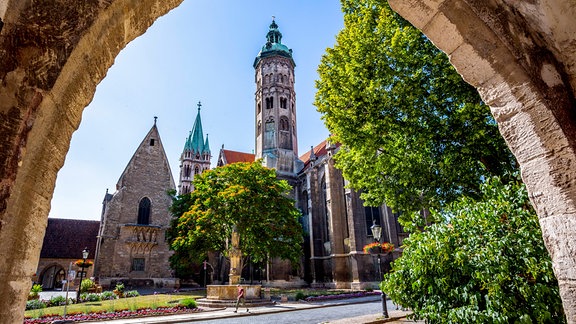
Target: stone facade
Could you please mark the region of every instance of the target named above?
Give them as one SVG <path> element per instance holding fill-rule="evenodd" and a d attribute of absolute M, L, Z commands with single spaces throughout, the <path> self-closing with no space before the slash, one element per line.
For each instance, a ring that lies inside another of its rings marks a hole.
<path fill-rule="evenodd" d="M 408 235 L 398 223 L 398 214 L 392 213 L 391 209 L 385 205 L 377 207 L 365 207 L 358 193 L 345 187 L 346 181 L 343 177 L 341 171 L 335 168 L 333 156 L 340 146 L 324 141 L 299 158 L 304 162 L 304 167 L 299 174 L 296 188 L 297 204 L 303 215 L 303 224 L 305 232 L 305 258 L 303 266 L 307 281 L 311 282 L 313 286 L 322 286 L 336 288 L 376 288 L 382 273 L 390 269 L 390 262 L 401 255 L 399 247 Z M 375 223 L 382 227 L 381 241 L 390 242 L 397 247 L 393 253 L 382 257 L 380 266 L 376 256 L 364 253 L 363 247 L 374 241 L 370 227 Z"/>
<path fill-rule="evenodd" d="M 169 259 L 171 253 L 164 235 L 169 226 L 171 217 L 169 211 L 172 201 L 167 190 L 175 190 L 175 185 L 165 152 L 155 123 L 138 148 L 121 176 L 116 186 L 116 192 L 105 196 L 96 249 L 94 276 L 103 287 L 109 287 L 120 280 L 129 286 L 136 286 L 142 284 L 160 287 L 176 287 L 177 282 L 170 268 Z"/>
<path fill-rule="evenodd" d="M 96 246 L 96 238 L 99 227 L 99 221 L 69 219 L 49 218 L 43 242 L 39 260 L 36 272 L 32 279 L 34 283 L 42 284 L 43 290 L 61 289 L 65 288 L 62 283 L 67 277 L 68 270 L 76 271 L 76 278 L 71 282 L 70 289 L 73 290 L 77 289 L 80 279 L 80 273 L 83 269 L 75 265 L 75 261 L 82 260 L 82 253 L 85 248 L 89 252 L 87 260 L 93 262 Z M 84 268 L 85 273 L 81 277 L 86 278 L 93 277 L 93 267 Z"/>
<path fill-rule="evenodd" d="M 75 271 L 75 279 L 71 281 L 69 287 L 70 291 L 77 290 L 80 282 L 80 272 L 83 270 L 74 264 L 78 259 L 59 258 L 41 258 L 38 264 L 38 273 L 35 282 L 42 285 L 43 290 L 65 290 L 66 286 L 65 282 L 69 270 Z M 88 267 L 82 275 L 82 279 L 93 278 L 93 267 Z M 94 260 L 88 259 L 86 261 L 92 261 Z"/>
<path fill-rule="evenodd" d="M 340 170 L 336 169 L 332 157 L 339 147 L 325 141 L 314 148 L 310 152 L 298 157 L 296 125 L 295 63 L 292 57 L 292 50 L 280 42 L 282 37 L 277 24 L 273 21 L 266 36 L 267 41 L 258 54 L 254 63 L 256 88 L 255 97 L 255 107 L 256 127 L 255 132 L 256 152 L 254 156 L 244 153 L 221 149 L 217 165 L 259 159 L 265 166 L 276 169 L 278 178 L 286 180 L 294 187 L 291 194 L 302 213 L 302 223 L 306 234 L 301 263 L 296 269 L 287 261 L 276 259 L 267 264 L 265 278 L 260 272 L 258 278 L 266 281 L 266 285 L 293 287 L 308 285 L 336 288 L 357 288 L 376 287 L 381 275 L 376 258 L 363 252 L 363 246 L 374 241 L 369 227 L 376 223 L 384 228 L 382 240 L 399 246 L 407 234 L 402 232 L 395 215 L 385 206 L 374 208 L 365 208 L 357 193 L 345 188 L 345 181 Z M 254 274 L 248 269 L 244 271 L 244 278 L 253 278 Z M 391 257 L 383 261 L 384 270 L 389 268 Z M 401 252 L 398 248 L 394 254 L 398 257 Z"/>

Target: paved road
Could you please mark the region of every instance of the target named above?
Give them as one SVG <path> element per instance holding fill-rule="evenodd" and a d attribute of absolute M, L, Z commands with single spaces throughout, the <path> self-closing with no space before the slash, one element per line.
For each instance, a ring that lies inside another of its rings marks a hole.
<path fill-rule="evenodd" d="M 382 313 L 382 309 L 380 301 L 358 304 L 349 304 L 327 307 L 308 309 L 270 314 L 262 314 L 258 315 L 245 313 L 245 309 L 239 309 L 239 313 L 233 317 L 214 319 L 205 319 L 201 322 L 210 324 L 223 323 L 229 324 L 232 323 L 237 324 L 268 323 L 282 323 L 286 324 L 293 323 L 359 323 L 359 317 L 367 316 L 367 322 L 372 321 L 379 317 Z M 389 300 L 387 306 L 391 309 L 396 309 Z M 233 309 L 225 310 L 233 315 Z M 197 321 L 188 323 L 199 323 Z"/>

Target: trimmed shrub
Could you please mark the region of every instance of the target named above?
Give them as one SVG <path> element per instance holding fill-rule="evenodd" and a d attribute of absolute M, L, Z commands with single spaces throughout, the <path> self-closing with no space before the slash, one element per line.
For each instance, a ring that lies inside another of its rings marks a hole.
<path fill-rule="evenodd" d="M 54 296 L 49 300 L 48 304 L 50 307 L 54 306 L 58 306 L 65 305 L 66 303 L 66 298 L 63 296 Z"/>
<path fill-rule="evenodd" d="M 88 278 L 89 279 L 83 279 L 81 283 L 81 286 L 80 291 L 82 292 L 86 292 L 95 285 L 93 281 L 92 280 Z"/>
<path fill-rule="evenodd" d="M 124 294 L 125 297 L 136 297 L 140 296 L 139 292 L 136 290 L 132 290 L 130 291 L 126 291 Z"/>
<path fill-rule="evenodd" d="M 117 298 L 116 294 L 112 291 L 105 291 L 100 294 L 101 300 L 113 300 Z"/>
<path fill-rule="evenodd" d="M 182 300 L 181 300 L 178 306 L 179 306 L 191 309 L 196 308 L 197 308 L 196 300 L 192 298 L 187 298 Z"/>
<path fill-rule="evenodd" d="M 298 291 L 295 296 L 295 300 L 302 300 L 306 298 L 306 296 L 302 291 Z"/>
<path fill-rule="evenodd" d="M 36 299 L 31 300 L 27 301 L 26 306 L 26 310 L 41 309 L 46 307 L 46 305 L 43 301 Z"/>
<path fill-rule="evenodd" d="M 85 296 L 84 300 L 90 302 L 101 301 L 101 297 L 100 294 L 94 293 L 89 293 Z"/>

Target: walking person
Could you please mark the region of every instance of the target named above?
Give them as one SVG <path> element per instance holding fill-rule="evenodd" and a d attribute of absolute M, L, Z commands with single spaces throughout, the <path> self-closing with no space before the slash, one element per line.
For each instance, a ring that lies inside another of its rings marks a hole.
<path fill-rule="evenodd" d="M 238 294 L 235 308 L 234 313 L 236 313 L 238 309 L 240 303 L 241 301 L 243 308 L 245 305 L 245 293 L 244 288 L 241 287 L 240 284 L 237 285 L 238 289 Z M 249 312 L 249 310 L 247 307 L 246 312 Z"/>

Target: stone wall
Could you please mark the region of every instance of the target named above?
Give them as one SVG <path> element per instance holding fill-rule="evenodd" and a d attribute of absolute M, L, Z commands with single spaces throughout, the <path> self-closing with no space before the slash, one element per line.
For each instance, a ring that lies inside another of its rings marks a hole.
<path fill-rule="evenodd" d="M 0 35 L 0 129 L 3 139 L 0 145 L 0 239 L 3 243 L 0 248 L 0 291 L 0 323 L 22 323 L 25 303 L 38 262 L 57 172 L 63 165 L 72 134 L 79 126 L 83 110 L 92 99 L 97 84 L 103 79 L 117 54 L 132 40 L 143 33 L 156 19 L 178 5 L 182 0 L 115 0 L 71 2 L 56 0 L 20 0 L 0 2 L 0 18 L 4 23 Z"/>

